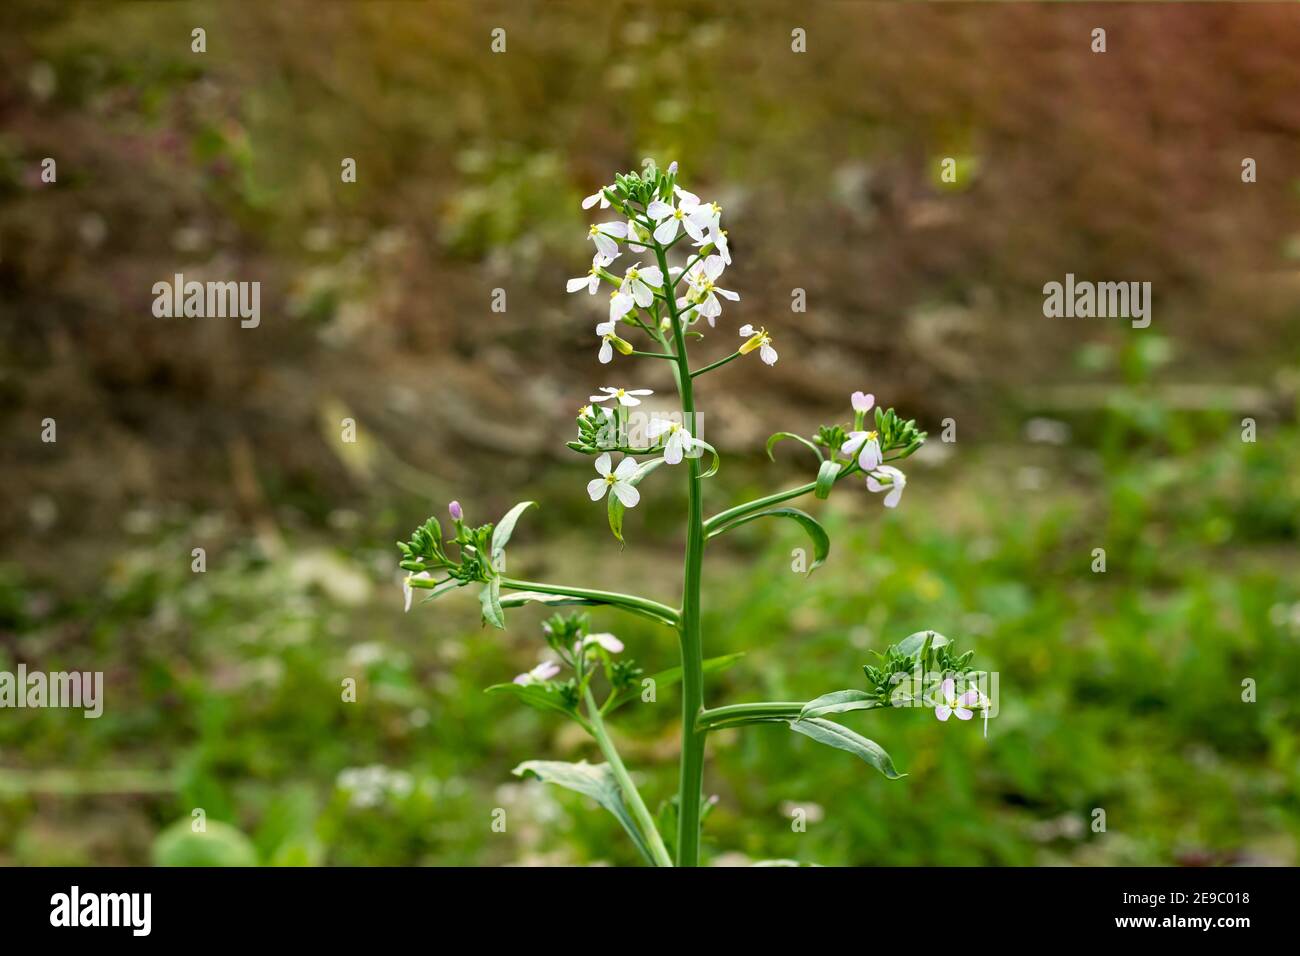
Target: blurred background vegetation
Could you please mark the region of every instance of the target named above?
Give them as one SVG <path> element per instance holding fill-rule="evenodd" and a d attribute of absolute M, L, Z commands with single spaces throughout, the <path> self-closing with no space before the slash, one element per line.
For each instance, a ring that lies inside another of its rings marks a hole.
<path fill-rule="evenodd" d="M 698 350 L 715 358 L 734 346 L 733 319 L 773 330 L 780 363 L 736 362 L 701 383 L 707 437 L 727 454 L 708 510 L 810 478 L 809 462 L 786 445 L 769 464 L 765 436 L 846 419 L 848 393 L 864 387 L 932 432 L 896 514 L 855 486 L 811 505 L 833 534 L 831 561 L 807 579 L 789 570 L 798 530 L 756 524 L 718 541 L 706 564 L 706 653 L 750 652 L 706 688 L 709 702 L 806 698 L 859 684 L 870 653 L 922 627 L 939 629 L 1001 674 L 1001 713 L 987 735 L 912 710 L 845 721 L 883 744 L 909 776 L 898 782 L 778 727 L 728 731 L 711 738 L 706 851 L 715 864 L 779 857 L 829 864 L 1296 864 L 1300 839 L 1300 219 L 1300 9 L 1282 5 L 949 6 L 567 3 L 20 3 L 0 10 L 0 461 L 0 668 L 104 670 L 108 697 L 100 720 L 58 710 L 0 712 L 0 863 L 519 864 L 635 861 L 614 821 L 574 796 L 510 777 L 524 758 L 599 759 L 571 729 L 481 690 L 537 662 L 542 610 L 513 610 L 506 633 L 480 630 L 476 602 L 459 595 L 403 614 L 393 541 L 458 497 L 474 521 L 494 520 L 518 499 L 538 499 L 512 544 L 512 569 L 527 577 L 626 588 L 676 603 L 684 489 L 664 471 L 648 481 L 621 552 L 583 493 L 591 462 L 565 450 L 577 406 L 601 383 L 671 388 L 662 370 L 595 364 L 592 303 L 564 295 L 563 281 L 589 264 L 579 198 L 649 156 L 680 162 L 685 182 L 727 207 L 739 302 Z M 1153 282 L 1153 325 L 1043 318 L 1041 286 L 1070 272 L 1082 279 Z M 153 318 L 151 285 L 173 275 L 262 282 L 262 324 Z M 626 710 L 614 730 L 652 805 L 675 790 L 678 698 Z M 676 663 L 668 632 L 597 612 L 649 672 Z M 189 834 L 194 807 L 208 814 L 207 838 Z M 356 158 L 358 182 L 339 183 L 341 158 Z M 1089 51 L 1093 27 L 1108 29 L 1108 53 Z M 39 181 L 45 156 L 58 159 L 58 184 Z M 940 182 L 942 158 L 957 159 L 958 183 Z M 358 703 L 339 700 L 346 676 L 359 679 Z M 789 52 L 794 27 L 807 30 L 807 54 Z M 1258 183 L 1241 183 L 1242 158 L 1257 160 Z M 791 313 L 791 289 L 807 290 L 808 312 Z M 488 52 L 495 27 L 507 30 L 507 53 Z M 490 831 L 493 808 L 508 809 L 507 833 Z M 791 832 L 792 808 L 808 811 L 808 832 Z M 490 312 L 491 289 L 507 290 L 507 312 Z M 1090 572 L 1094 547 L 1107 549 L 1107 573 Z M 207 53 L 190 52 L 193 28 L 207 30 Z M 359 423 L 355 445 L 339 440 L 345 417 Z M 957 442 L 937 441 L 944 418 L 956 420 Z M 1258 681 L 1258 702 L 1241 702 L 1242 679 Z M 42 419 L 57 420 L 58 442 L 41 442 Z M 207 572 L 191 573 L 194 547 L 207 549 Z"/>

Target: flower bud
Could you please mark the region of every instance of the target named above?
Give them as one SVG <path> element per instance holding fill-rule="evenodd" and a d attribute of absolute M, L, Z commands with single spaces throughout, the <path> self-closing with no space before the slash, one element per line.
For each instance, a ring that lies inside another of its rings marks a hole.
<path fill-rule="evenodd" d="M 463 511 L 459 502 L 453 499 L 448 506 L 449 513 L 453 520 L 460 521 L 463 517 Z"/>
<path fill-rule="evenodd" d="M 630 355 L 634 350 L 634 346 L 630 343 L 615 335 L 611 335 L 607 338 L 616 350 L 625 355 Z"/>
<path fill-rule="evenodd" d="M 740 354 L 747 354 L 760 347 L 763 343 L 766 337 L 765 333 L 761 332 L 755 334 L 740 346 L 739 350 Z"/>

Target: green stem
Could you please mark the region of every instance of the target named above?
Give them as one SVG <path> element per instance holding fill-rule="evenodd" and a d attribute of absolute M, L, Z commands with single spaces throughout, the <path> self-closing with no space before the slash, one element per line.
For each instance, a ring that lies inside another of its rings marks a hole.
<path fill-rule="evenodd" d="M 680 619 L 678 611 L 658 602 L 637 596 L 614 592 L 520 580 L 502 577 L 501 582 L 502 587 L 518 591 L 531 591 L 582 598 L 592 602 L 617 607 L 632 613 L 676 627 Z"/>
<path fill-rule="evenodd" d="M 672 867 L 673 863 L 655 823 L 624 765 L 606 730 L 600 711 L 591 692 L 587 685 L 584 689 L 584 697 L 589 713 L 590 729 L 616 778 L 649 846 L 657 866 Z"/>
<path fill-rule="evenodd" d="M 710 517 L 703 525 L 707 533 L 722 527 L 740 518 L 765 509 L 773 505 L 809 494 L 816 490 L 816 482 L 810 482 L 801 486 L 738 505 Z M 835 483 L 860 470 L 854 461 L 842 469 L 835 477 Z"/>
<path fill-rule="evenodd" d="M 703 655 L 700 628 L 700 597 L 703 553 L 705 539 L 699 458 L 689 458 L 688 464 L 688 509 L 682 604 L 679 622 L 682 668 L 682 726 L 678 805 L 677 865 L 697 867 L 699 860 L 700 820 L 703 769 L 706 734 L 696 725 L 703 708 Z M 664 299 L 671 321 L 674 349 L 677 358 L 676 377 L 684 420 L 694 425 L 695 407 L 684 332 L 674 296 Z M 665 277 L 670 275 L 665 250 L 656 240 L 655 251 L 659 267 Z"/>
<path fill-rule="evenodd" d="M 689 374 L 693 378 L 722 366 L 730 362 L 739 357 L 742 353 L 737 351 L 724 358 L 695 371 Z"/>
<path fill-rule="evenodd" d="M 805 705 L 803 702 L 781 702 L 765 701 L 721 706 L 703 711 L 699 717 L 699 724 L 705 731 L 718 729 L 722 726 L 733 726 L 737 724 L 769 720 L 787 720 L 797 718 Z"/>

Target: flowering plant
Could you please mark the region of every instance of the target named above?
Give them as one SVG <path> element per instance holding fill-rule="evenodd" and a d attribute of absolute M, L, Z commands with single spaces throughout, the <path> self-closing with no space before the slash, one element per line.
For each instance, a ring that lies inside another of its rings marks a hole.
<path fill-rule="evenodd" d="M 969 707 L 988 703 L 976 692 L 956 693 L 972 676 L 969 653 L 957 656 L 947 638 L 932 631 L 917 632 L 886 650 L 880 665 L 863 668 L 868 687 L 835 691 L 807 702 L 762 701 L 705 707 L 704 675 L 733 663 L 739 655 L 705 660 L 701 622 L 702 562 L 707 541 L 762 517 L 796 521 L 810 537 L 814 557 L 809 573 L 828 558 L 830 538 L 814 516 L 784 503 L 808 495 L 825 500 L 837 484 L 856 475 L 892 509 L 899 504 L 907 479 L 892 462 L 907 458 L 925 442 L 926 434 L 863 391 L 852 394 L 853 423 L 824 426 L 811 438 L 779 431 L 767 441 L 769 458 L 778 442 L 793 439 L 817 457 L 817 476 L 803 485 L 704 516 L 704 483 L 718 468 L 720 455 L 700 434 L 694 387 L 700 376 L 753 352 L 768 366 L 779 360 L 768 330 L 744 325 L 735 352 L 692 370 L 687 341 L 703 338 L 702 324 L 714 329 L 726 303 L 739 301 L 740 294 L 717 285 L 732 258 L 719 204 L 704 202 L 678 185 L 676 163 L 663 170 L 648 162 L 643 172 L 623 174 L 582 201 L 583 209 L 611 210 L 618 218 L 589 227 L 595 255 L 587 274 L 568 281 L 570 294 L 610 287 L 608 316 L 595 326 L 600 364 L 621 356 L 667 363 L 676 382 L 678 407 L 642 426 L 633 412 L 653 391 L 604 385 L 579 412 L 573 450 L 595 459 L 587 491 L 592 502 L 604 500 L 610 530 L 622 543 L 625 512 L 640 503 L 640 484 L 661 466 L 684 466 L 687 486 L 686 537 L 681 601 L 677 608 L 637 595 L 516 579 L 507 574 L 506 549 L 519 518 L 534 502 L 520 502 L 494 524 L 469 526 L 458 502 L 449 507 L 455 535 L 445 539 L 438 519 L 430 518 L 399 546 L 407 610 L 416 591 L 428 591 L 427 600 L 477 583 L 484 624 L 504 629 L 506 609 L 529 603 L 610 608 L 672 628 L 680 642 L 681 667 L 646 677 L 613 634 L 591 633 L 586 612 L 552 616 L 542 627 L 549 654 L 531 671 L 488 689 L 575 722 L 595 739 L 606 763 L 527 761 L 514 772 L 589 795 L 617 817 L 644 858 L 653 865 L 698 865 L 701 819 L 708 808 L 701 793 L 706 740 L 711 731 L 757 723 L 780 723 L 821 743 L 855 754 L 890 779 L 901 777 L 885 749 L 827 716 L 898 705 L 897 683 L 909 674 L 941 668 L 941 698 L 932 702 L 940 719 L 970 717 Z M 616 750 L 605 721 L 620 707 L 680 681 L 682 706 L 679 790 L 652 816 Z M 618 275 L 613 264 L 625 255 L 636 260 Z M 685 251 L 684 265 L 669 263 Z"/>

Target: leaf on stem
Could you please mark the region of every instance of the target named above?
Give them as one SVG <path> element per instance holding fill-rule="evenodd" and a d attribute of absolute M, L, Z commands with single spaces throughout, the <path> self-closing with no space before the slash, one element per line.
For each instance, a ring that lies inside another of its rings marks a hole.
<path fill-rule="evenodd" d="M 814 492 L 818 499 L 826 499 L 829 495 L 842 466 L 836 462 L 828 460 L 822 462 L 816 481 Z"/>
<path fill-rule="evenodd" d="M 874 767 L 889 779 L 897 779 L 907 775 L 897 772 L 888 753 L 876 743 L 839 724 L 819 718 L 793 720 L 788 723 L 791 729 L 826 745 L 852 753 Z"/>
<path fill-rule="evenodd" d="M 798 719 L 814 718 L 830 714 L 871 709 L 881 706 L 878 699 L 864 691 L 855 689 L 848 689 L 825 694 L 805 704 Z"/>
<path fill-rule="evenodd" d="M 654 866 L 654 858 L 627 808 L 613 771 L 607 763 L 592 765 L 585 761 L 573 762 L 531 760 L 520 763 L 513 771 L 514 775 L 525 778 L 532 776 L 542 781 L 588 796 L 614 815 L 632 839 L 638 850 L 648 863 Z"/>
<path fill-rule="evenodd" d="M 517 504 L 506 513 L 494 528 L 491 544 L 491 556 L 493 568 L 499 572 L 505 572 L 505 546 L 509 542 L 518 519 L 527 508 L 536 506 L 536 502 L 530 501 L 525 501 Z"/>
<path fill-rule="evenodd" d="M 523 684 L 505 683 L 490 686 L 485 689 L 484 693 L 508 694 L 527 705 L 543 711 L 562 713 L 567 716 L 578 717 L 576 709 L 565 704 L 564 699 L 556 687 L 543 683 Z"/>
<path fill-rule="evenodd" d="M 480 592 L 480 597 L 483 623 L 491 625 L 499 629 L 505 630 L 505 620 L 500 597 L 501 578 L 494 577 L 485 583 Z"/>
<path fill-rule="evenodd" d="M 763 511 L 741 517 L 724 526 L 711 531 L 707 537 L 711 538 L 756 519 L 768 516 L 787 517 L 799 523 L 809 535 L 814 547 L 814 560 L 808 568 L 809 574 L 823 563 L 828 556 L 830 544 L 829 536 L 819 522 L 806 512 L 790 507 L 782 507 Z"/>
<path fill-rule="evenodd" d="M 774 461 L 773 449 L 778 442 L 786 439 L 795 440 L 811 450 L 816 456 L 820 463 L 823 459 L 823 454 L 816 444 L 803 436 L 793 433 L 781 431 L 773 434 L 767 441 L 766 448 L 769 459 Z"/>

